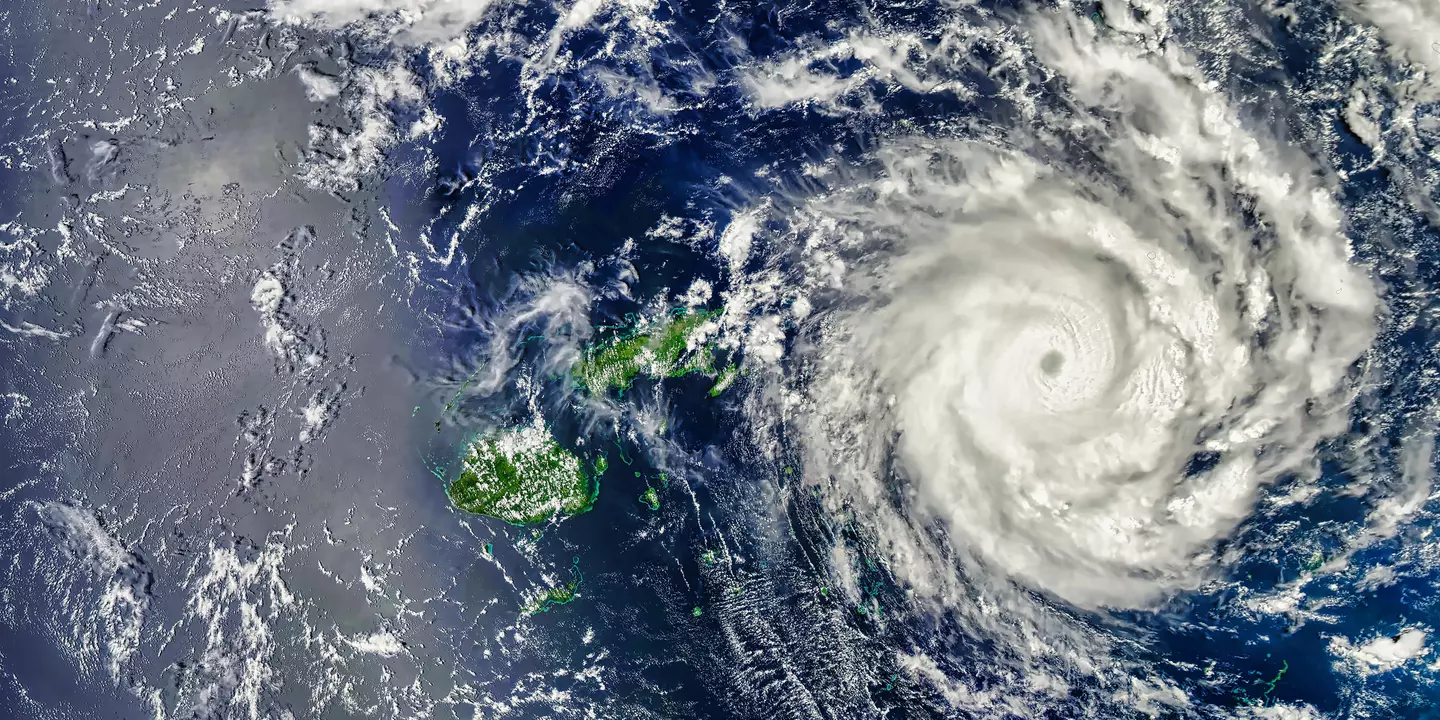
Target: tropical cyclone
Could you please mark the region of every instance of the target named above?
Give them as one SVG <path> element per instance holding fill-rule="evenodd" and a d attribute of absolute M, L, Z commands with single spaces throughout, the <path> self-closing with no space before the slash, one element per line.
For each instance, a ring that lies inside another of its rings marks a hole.
<path fill-rule="evenodd" d="M 1248 131 L 1177 55 L 1160 58 L 1043 32 L 1040 52 L 1069 77 L 1075 116 L 1036 137 L 891 140 L 874 153 L 870 172 L 829 178 L 829 190 L 798 201 L 786 221 L 806 248 L 805 285 L 812 296 L 834 298 L 804 320 L 809 342 L 794 400 L 784 410 L 802 427 L 808 476 L 832 486 L 831 502 L 867 510 L 897 572 L 921 597 L 954 600 L 980 580 L 980 593 L 1028 604 L 1012 580 L 1082 608 L 1145 608 L 1214 576 L 1213 547 L 1252 512 L 1261 486 L 1310 462 L 1316 441 L 1343 429 L 1351 393 L 1344 379 L 1372 341 L 1376 303 L 1372 286 L 1350 259 L 1337 205 L 1307 161 Z M 1080 164 L 1047 142 L 1068 131 L 1092 135 L 1095 158 Z M 893 494 L 897 473 L 911 494 Z"/>

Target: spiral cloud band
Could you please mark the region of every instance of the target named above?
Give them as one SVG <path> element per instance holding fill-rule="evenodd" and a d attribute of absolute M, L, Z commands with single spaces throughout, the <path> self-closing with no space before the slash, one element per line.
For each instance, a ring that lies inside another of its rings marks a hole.
<path fill-rule="evenodd" d="M 1213 548 L 1253 511 L 1261 488 L 1287 471 L 1306 470 L 1316 442 L 1343 427 L 1349 392 L 1345 379 L 1372 341 L 1376 296 L 1363 272 L 1352 266 L 1337 207 L 1308 162 L 1242 129 L 1233 112 L 1175 57 L 1156 58 L 1071 38 L 1058 26 L 1038 51 L 1067 76 L 1075 98 L 1071 127 L 1016 140 L 896 140 L 876 151 L 873 175 L 836 180 L 787 219 L 807 246 L 805 266 L 812 297 L 833 297 L 805 321 L 815 341 L 799 391 L 810 477 L 835 484 L 837 501 L 866 508 L 903 579 L 922 593 L 947 594 L 962 585 L 945 577 L 1003 578 L 1083 608 L 1141 608 L 1204 582 L 1216 568 Z M 1073 131 L 1098 135 L 1099 160 L 1068 161 L 1052 138 Z M 898 509 L 890 489 L 895 474 L 911 494 Z M 948 542 L 923 529 L 938 520 Z"/>

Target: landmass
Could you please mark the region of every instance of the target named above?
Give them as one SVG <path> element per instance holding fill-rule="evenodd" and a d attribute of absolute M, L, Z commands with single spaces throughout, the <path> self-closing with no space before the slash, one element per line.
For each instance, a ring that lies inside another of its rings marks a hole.
<path fill-rule="evenodd" d="M 520 612 L 525 615 L 531 615 L 541 612 L 547 612 L 554 606 L 568 604 L 577 598 L 579 586 L 583 583 L 583 575 L 579 567 L 579 559 L 577 555 L 570 570 L 572 579 L 566 584 L 549 588 L 537 596 L 525 605 Z"/>
<path fill-rule="evenodd" d="M 676 377 L 697 373 L 716 378 L 714 345 L 699 343 L 710 320 L 720 314 L 721 310 L 699 311 L 682 308 L 659 319 L 622 330 L 617 336 L 587 349 L 573 370 L 576 383 L 592 395 L 601 396 L 613 388 L 623 392 L 629 389 L 637 377 Z M 733 384 L 738 372 L 733 364 L 720 371 L 710 394 L 714 397 Z"/>
<path fill-rule="evenodd" d="M 579 585 L 580 580 L 574 580 L 569 583 L 548 589 L 525 606 L 522 610 L 523 615 L 531 615 L 541 612 L 548 612 L 553 606 L 569 604 L 577 597 L 576 591 Z"/>
<path fill-rule="evenodd" d="M 557 442 L 538 416 L 533 424 L 481 434 L 469 443 L 459 477 L 449 484 L 447 492 L 453 503 L 463 511 L 495 518 L 516 525 L 527 525 L 545 522 L 553 518 L 573 516 L 588 511 L 598 496 L 599 478 L 608 466 L 603 455 L 591 467 Z"/>
<path fill-rule="evenodd" d="M 653 487 L 649 487 L 639 496 L 638 500 L 652 511 L 659 511 L 660 503 L 657 491 Z"/>
<path fill-rule="evenodd" d="M 739 375 L 739 368 L 733 363 L 726 366 L 720 373 L 713 385 L 708 392 L 711 397 L 715 397 L 722 393 L 734 384 Z"/>

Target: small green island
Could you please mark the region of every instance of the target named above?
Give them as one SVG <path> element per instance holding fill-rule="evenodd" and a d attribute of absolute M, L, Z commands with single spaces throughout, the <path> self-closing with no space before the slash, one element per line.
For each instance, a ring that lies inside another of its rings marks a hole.
<path fill-rule="evenodd" d="M 708 392 L 710 397 L 716 397 L 732 386 L 739 377 L 739 369 L 735 364 L 731 363 L 721 370 L 713 385 Z"/>
<path fill-rule="evenodd" d="M 660 507 L 659 497 L 657 491 L 652 487 L 648 487 L 638 498 L 639 502 L 647 507 L 652 511 L 658 511 Z"/>
<path fill-rule="evenodd" d="M 538 417 L 535 423 L 481 434 L 468 444 L 459 476 L 448 485 L 447 493 L 457 507 L 467 512 L 495 518 L 516 525 L 539 524 L 556 517 L 567 517 L 589 511 L 598 495 L 600 478 L 608 464 L 603 454 L 591 467 L 558 443 Z"/>
<path fill-rule="evenodd" d="M 521 609 L 521 614 L 527 616 L 542 612 L 547 612 L 554 607 L 571 603 L 578 597 L 578 591 L 584 579 L 583 574 L 580 570 L 578 555 L 570 569 L 571 580 L 565 584 L 549 587 L 531 598 Z"/>
<path fill-rule="evenodd" d="M 713 398 L 734 383 L 739 372 L 733 364 L 718 372 L 715 368 L 715 345 L 700 342 L 708 323 L 720 314 L 722 310 L 702 311 L 681 308 L 654 321 L 642 322 L 618 332 L 616 336 L 588 348 L 573 370 L 576 384 L 594 396 L 602 396 L 611 389 L 628 390 L 636 378 L 642 376 L 658 378 L 697 374 L 718 378 L 709 392 Z"/>
<path fill-rule="evenodd" d="M 532 615 L 542 612 L 547 612 L 554 606 L 569 604 L 576 598 L 580 580 L 576 579 L 566 584 L 550 588 L 533 599 L 522 608 L 521 613 L 525 615 Z"/>

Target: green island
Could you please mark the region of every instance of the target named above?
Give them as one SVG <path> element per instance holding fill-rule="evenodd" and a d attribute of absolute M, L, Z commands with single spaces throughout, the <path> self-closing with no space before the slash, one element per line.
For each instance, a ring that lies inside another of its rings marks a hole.
<path fill-rule="evenodd" d="M 716 378 L 714 344 L 702 345 L 695 342 L 711 319 L 719 315 L 722 310 L 696 311 L 681 308 L 652 322 L 642 322 L 621 331 L 614 337 L 587 349 L 573 371 L 577 386 L 582 387 L 593 396 L 602 396 L 611 389 L 628 390 L 636 378 L 642 375 L 655 378 L 678 377 L 694 373 Z M 718 395 L 735 382 L 738 371 L 733 364 L 718 372 L 718 378 L 710 390 L 711 397 Z"/>
<path fill-rule="evenodd" d="M 657 491 L 652 487 L 648 487 L 646 491 L 639 496 L 638 500 L 652 511 L 659 511 L 660 503 Z"/>
<path fill-rule="evenodd" d="M 713 385 L 708 392 L 710 397 L 716 397 L 733 385 L 739 375 L 739 369 L 735 364 L 731 363 L 721 370 Z"/>
<path fill-rule="evenodd" d="M 590 467 L 558 443 L 539 419 L 534 424 L 495 431 L 476 436 L 468 445 L 459 476 L 448 485 L 447 493 L 457 507 L 467 512 L 495 518 L 517 526 L 546 522 L 552 518 L 572 516 L 588 511 L 599 494 L 599 478 L 608 466 L 603 455 Z"/>
<path fill-rule="evenodd" d="M 1270 700 L 1270 696 L 1274 691 L 1275 687 L 1288 671 L 1288 660 L 1282 660 L 1282 665 L 1274 677 L 1268 681 L 1260 681 L 1260 684 L 1264 685 L 1266 689 L 1258 698 L 1251 697 L 1243 690 L 1236 693 L 1236 697 L 1245 705 L 1258 707 L 1266 705 Z M 1207 667 L 1207 676 L 1211 670 Z M 1271 657 L 1266 653 L 1267 658 Z M 1213 660 L 1211 665 L 1213 669 Z"/>
<path fill-rule="evenodd" d="M 565 584 L 549 588 L 535 597 L 521 609 L 521 614 L 527 616 L 542 612 L 548 612 L 552 607 L 568 604 L 576 599 L 578 589 L 583 582 L 583 575 L 579 567 L 579 559 L 577 555 L 570 570 L 573 579 Z"/>
<path fill-rule="evenodd" d="M 580 581 L 574 580 L 566 584 L 550 588 L 526 604 L 522 609 L 522 614 L 531 615 L 541 612 L 547 612 L 554 606 L 569 604 L 577 597 L 577 591 Z"/>

